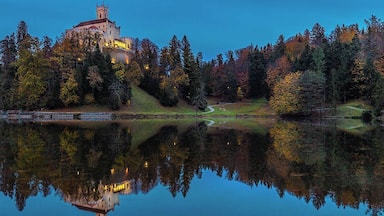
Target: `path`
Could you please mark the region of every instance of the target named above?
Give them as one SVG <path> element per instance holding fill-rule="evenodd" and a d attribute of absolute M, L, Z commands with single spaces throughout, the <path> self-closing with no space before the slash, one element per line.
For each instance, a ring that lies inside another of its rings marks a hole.
<path fill-rule="evenodd" d="M 210 105 L 206 107 L 210 110 L 206 112 L 203 113 L 206 114 L 211 113 L 215 111 L 215 110 L 212 105 Z"/>
<path fill-rule="evenodd" d="M 345 106 L 351 109 L 357 110 L 359 111 L 363 111 L 366 109 L 363 109 L 351 106 Z"/>

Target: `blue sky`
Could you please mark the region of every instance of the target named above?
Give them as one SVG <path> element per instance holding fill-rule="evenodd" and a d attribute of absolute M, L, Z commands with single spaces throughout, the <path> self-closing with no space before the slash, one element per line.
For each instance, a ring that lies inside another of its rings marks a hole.
<path fill-rule="evenodd" d="M 220 53 L 245 47 L 251 44 L 263 46 L 269 43 L 275 43 L 280 33 L 288 38 L 306 29 L 310 30 L 317 21 L 326 29 L 328 35 L 338 25 L 348 25 L 357 23 L 360 27 L 364 27 L 364 20 L 374 15 L 384 21 L 384 2 L 380 0 L 324 0 L 320 1 L 298 0 L 188 0 L 67 0 L 63 1 L 41 0 L 0 0 L 2 9 L 0 15 L 0 39 L 16 31 L 18 23 L 22 20 L 26 21 L 30 34 L 40 37 L 47 35 L 55 41 L 63 32 L 82 21 L 90 20 L 95 18 L 95 5 L 104 3 L 109 6 L 111 20 L 115 21 L 121 27 L 122 35 L 141 39 L 148 38 L 160 47 L 166 46 L 174 34 L 180 39 L 186 34 L 195 53 L 202 51 L 205 60 L 213 58 Z"/>

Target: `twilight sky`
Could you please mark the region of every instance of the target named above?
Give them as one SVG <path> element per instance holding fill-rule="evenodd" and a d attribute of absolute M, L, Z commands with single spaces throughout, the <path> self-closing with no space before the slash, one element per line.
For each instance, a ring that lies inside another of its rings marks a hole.
<path fill-rule="evenodd" d="M 148 38 L 161 48 L 167 44 L 175 34 L 180 40 L 184 34 L 189 38 L 194 54 L 202 51 L 205 61 L 215 58 L 217 54 L 246 47 L 251 44 L 263 46 L 269 43 L 275 43 L 279 35 L 283 34 L 286 39 L 298 33 L 303 33 L 305 29 L 311 30 L 316 22 L 320 23 L 325 29 L 328 35 L 337 24 L 342 25 L 359 24 L 360 28 L 364 26 L 364 20 L 374 15 L 384 21 L 384 2 L 380 0 L 324 0 L 320 1 L 300 0 L 168 0 L 69 0 L 62 1 L 52 0 L 0 0 L 1 9 L 0 18 L 0 39 L 16 31 L 18 23 L 23 20 L 27 23 L 29 33 L 40 38 L 46 35 L 54 40 L 67 30 L 82 21 L 92 20 L 96 18 L 95 6 L 104 3 L 109 7 L 109 18 L 121 27 L 121 35 L 140 39 Z"/>

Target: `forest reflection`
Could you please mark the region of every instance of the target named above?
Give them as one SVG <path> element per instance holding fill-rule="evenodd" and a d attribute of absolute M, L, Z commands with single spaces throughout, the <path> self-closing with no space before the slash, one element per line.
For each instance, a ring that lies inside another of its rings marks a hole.
<path fill-rule="evenodd" d="M 363 204 L 367 205 L 372 215 L 376 215 L 384 210 L 384 132 L 381 127 L 375 127 L 363 133 L 351 133 L 337 129 L 335 124 L 302 123 L 283 121 L 278 121 L 270 127 L 259 130 L 254 128 L 246 129 L 208 127 L 203 121 L 180 127 L 176 124 L 165 124 L 155 130 L 145 131 L 148 126 L 137 126 L 140 122 L 129 124 L 120 123 L 93 125 L 35 124 L 32 123 L 14 124 L 0 123 L 0 190 L 5 196 L 16 200 L 16 206 L 20 211 L 24 210 L 27 198 L 41 194 L 47 196 L 52 193 L 59 194 L 65 201 L 86 209 L 106 214 L 118 201 L 118 195 L 127 194 L 147 193 L 159 185 L 165 185 L 173 196 L 187 196 L 193 177 L 203 178 L 203 170 L 210 170 L 224 178 L 241 182 L 250 186 L 264 185 L 278 189 L 278 194 L 282 197 L 288 193 L 313 204 L 317 208 L 321 208 L 328 197 L 339 206 L 357 208 Z"/>

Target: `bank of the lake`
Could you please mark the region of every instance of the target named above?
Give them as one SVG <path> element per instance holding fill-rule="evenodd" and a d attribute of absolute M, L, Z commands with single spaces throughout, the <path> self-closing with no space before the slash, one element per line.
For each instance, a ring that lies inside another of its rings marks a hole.
<path fill-rule="evenodd" d="M 132 101 L 128 104 L 123 106 L 118 110 L 111 110 L 108 106 L 94 105 L 87 105 L 70 107 L 51 110 L 32 111 L 14 110 L 0 111 L 0 119 L 4 119 L 12 121 L 59 121 L 72 120 L 95 121 L 134 119 L 161 119 L 212 118 L 216 119 L 225 118 L 241 119 L 256 118 L 278 118 L 269 105 L 268 101 L 264 98 L 258 99 L 248 100 L 232 103 L 224 102 L 210 98 L 208 101 L 208 106 L 204 111 L 196 109 L 196 107 L 189 105 L 184 101 L 180 101 L 176 107 L 164 107 L 156 99 L 142 91 L 141 89 L 137 88 L 132 92 L 134 93 Z M 320 109 L 318 118 L 343 119 L 360 119 L 364 112 L 372 112 L 373 108 L 365 102 L 358 100 L 339 105 L 335 108 L 326 108 Z"/>

